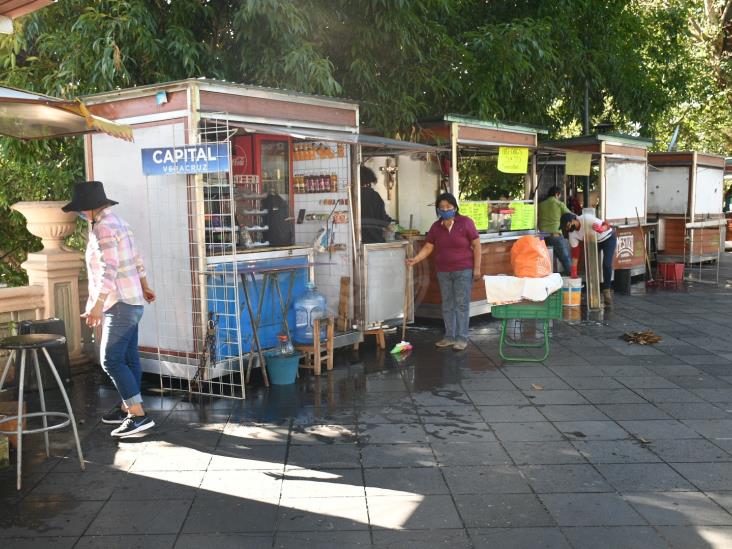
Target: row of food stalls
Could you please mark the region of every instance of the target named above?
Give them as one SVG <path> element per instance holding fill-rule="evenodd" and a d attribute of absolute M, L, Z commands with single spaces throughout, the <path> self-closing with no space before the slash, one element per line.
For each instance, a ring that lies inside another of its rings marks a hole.
<path fill-rule="evenodd" d="M 460 162 L 468 157 L 481 157 L 524 179 L 524 200 L 461 201 L 461 210 L 474 218 L 481 232 L 483 274 L 511 274 L 510 249 L 517 237 L 535 232 L 538 200 L 556 183 L 570 193 L 576 173 L 590 175 L 598 182 L 598 215 L 614 222 L 620 231 L 616 266 L 643 271 L 644 254 L 639 224 L 655 224 L 666 212 L 653 210 L 655 195 L 649 185 L 656 170 L 647 151 L 650 142 L 635 138 L 606 135 L 539 143 L 540 129 L 449 115 L 417 124 L 417 143 L 362 134 L 356 102 L 201 79 L 193 79 L 90 96 L 84 100 L 93 114 L 132 126 L 135 141 L 128 144 L 99 133 L 85 136 L 87 178 L 103 181 L 120 214 L 134 227 L 159 297 L 141 321 L 140 344 L 145 370 L 188 381 L 218 378 L 236 372 L 244 374 L 261 357 L 259 349 L 276 346 L 278 334 L 295 326 L 292 302 L 312 280 L 327 300 L 329 311 L 336 319 L 335 346 L 346 346 L 362 340 L 364 331 L 419 316 L 439 316 L 439 290 L 431 261 L 423 262 L 410 274 L 403 260 L 418 249 L 435 218 L 434 203 L 437 193 L 447 191 L 460 196 Z M 377 244 L 361 243 L 359 165 L 371 166 L 379 179 L 374 188 L 383 196 L 389 215 L 409 230 L 409 236 Z M 481 283 L 474 284 L 470 315 L 488 312 Z M 706 173 L 689 183 L 697 188 L 717 185 Z"/>

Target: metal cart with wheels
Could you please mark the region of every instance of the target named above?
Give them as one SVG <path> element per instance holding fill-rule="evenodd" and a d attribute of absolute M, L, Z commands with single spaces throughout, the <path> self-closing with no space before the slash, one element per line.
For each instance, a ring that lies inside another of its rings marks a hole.
<path fill-rule="evenodd" d="M 499 356 L 506 361 L 535 362 L 543 362 L 549 355 L 550 349 L 549 320 L 557 320 L 562 318 L 562 289 L 551 294 L 542 302 L 525 302 L 503 305 L 494 305 L 490 310 L 494 318 L 502 319 L 499 347 Z M 519 320 L 520 319 L 543 320 L 543 337 L 541 343 L 521 343 L 506 336 L 508 320 Z M 507 348 L 543 348 L 544 352 L 543 356 L 539 357 L 514 356 L 506 355 L 503 350 Z"/>

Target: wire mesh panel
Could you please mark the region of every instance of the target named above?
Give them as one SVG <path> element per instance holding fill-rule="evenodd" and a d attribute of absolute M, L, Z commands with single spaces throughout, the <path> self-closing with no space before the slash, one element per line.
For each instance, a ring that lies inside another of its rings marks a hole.
<path fill-rule="evenodd" d="M 164 285 L 167 290 L 159 294 L 155 307 L 157 341 L 154 356 L 157 360 L 162 389 L 187 391 L 193 393 L 238 398 L 245 397 L 242 369 L 244 363 L 239 351 L 240 332 L 239 307 L 240 299 L 235 268 L 235 254 L 241 235 L 233 206 L 234 186 L 228 161 L 216 171 L 168 177 L 147 177 L 148 202 L 161 207 L 150 211 L 151 255 L 158 286 Z M 199 144 L 212 144 L 207 150 L 208 158 L 200 158 L 200 162 L 212 161 L 213 157 L 230 158 L 230 130 L 227 123 L 221 120 L 203 120 L 200 125 L 197 138 Z M 173 143 L 174 148 L 186 143 Z"/>
<path fill-rule="evenodd" d="M 352 208 L 350 201 L 350 151 L 346 144 L 297 139 L 293 144 L 293 213 L 296 220 L 295 229 L 295 244 L 314 246 L 315 258 L 315 279 L 319 292 L 325 296 L 330 314 L 338 315 L 342 277 L 349 277 L 349 291 L 352 293 L 354 252 Z M 348 296 L 348 318 L 353 318 L 353 294 Z"/>

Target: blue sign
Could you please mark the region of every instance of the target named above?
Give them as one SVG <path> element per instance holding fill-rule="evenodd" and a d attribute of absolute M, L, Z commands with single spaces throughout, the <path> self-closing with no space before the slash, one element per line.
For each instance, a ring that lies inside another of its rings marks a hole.
<path fill-rule="evenodd" d="M 229 171 L 229 142 L 217 142 L 198 145 L 175 147 L 149 148 L 141 150 L 143 174 L 147 176 L 208 173 Z"/>

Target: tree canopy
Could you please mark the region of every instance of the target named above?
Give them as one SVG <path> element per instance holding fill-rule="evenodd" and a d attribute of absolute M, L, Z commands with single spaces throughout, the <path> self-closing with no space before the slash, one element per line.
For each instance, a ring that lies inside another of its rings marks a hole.
<path fill-rule="evenodd" d="M 489 120 L 508 120 L 547 127 L 553 136 L 580 134 L 583 97 L 588 88 L 593 123 L 610 120 L 618 130 L 654 137 L 663 148 L 679 123 L 680 144 L 722 153 L 728 148 L 732 74 L 729 56 L 732 41 L 728 39 L 731 0 L 359 0 L 62 0 L 16 22 L 16 33 L 0 39 L 0 78 L 4 84 L 69 98 L 112 89 L 199 76 L 355 99 L 360 103 L 362 123 L 386 134 L 408 136 L 417 119 L 450 111 Z M 22 229 L 23 221 L 7 207 L 18 200 L 67 198 L 71 183 L 83 177 L 82 146 L 78 137 L 30 144 L 1 140 L 0 170 L 0 281 L 12 283 L 23 281 L 17 265 L 37 243 Z"/>

